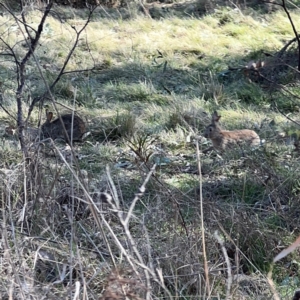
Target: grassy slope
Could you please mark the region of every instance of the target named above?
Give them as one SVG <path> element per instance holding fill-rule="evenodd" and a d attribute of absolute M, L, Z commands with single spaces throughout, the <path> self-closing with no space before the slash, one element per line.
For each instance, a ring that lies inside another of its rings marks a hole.
<path fill-rule="evenodd" d="M 247 274 L 242 285 L 235 282 L 234 297 L 249 299 L 271 294 L 264 278 L 270 261 L 282 245 L 290 242 L 297 234 L 299 179 L 299 161 L 288 138 L 278 139 L 278 133 L 293 133 L 295 126 L 271 107 L 270 93 L 238 74 L 230 74 L 229 79 L 221 77 L 227 68 L 245 66 L 250 60 L 262 57 L 261 50 L 273 53 L 294 36 L 289 23 L 282 11 L 263 16 L 252 10 L 242 13 L 236 10 L 221 10 L 200 19 L 171 17 L 157 21 L 139 16 L 129 20 L 99 18 L 96 13 L 83 36 L 67 69 L 86 69 L 96 63 L 97 71 L 65 76 L 55 90 L 56 101 L 71 106 L 75 95 L 80 114 L 87 119 L 91 135 L 86 142 L 77 149 L 80 156 L 79 167 L 87 172 L 85 180 L 91 194 L 107 187 L 105 167 L 109 163 L 122 203 L 122 209 L 127 210 L 146 172 L 130 150 L 129 145 L 136 150 L 141 144 L 145 156 L 153 152 L 152 161 L 158 162 L 157 180 L 150 181 L 145 195 L 135 209 L 136 218 L 132 223 L 131 231 L 145 260 L 148 254 L 143 245 L 147 244 L 163 269 L 165 283 L 173 295 L 202 296 L 201 283 L 193 282 L 194 274 L 202 274 L 202 261 L 198 181 L 194 142 L 189 136 L 201 133 L 210 120 L 210 114 L 215 108 L 222 114 L 222 123 L 227 129 L 246 128 L 256 129 L 266 141 L 265 146 L 241 158 L 239 150 L 228 153 L 222 157 L 214 154 L 202 155 L 204 208 L 208 256 L 213 284 L 213 295 L 225 295 L 226 283 L 224 257 L 212 233 L 222 228 L 229 256 L 232 260 L 234 274 Z M 100 235 L 93 233 L 96 229 L 92 218 L 82 219 L 83 228 L 76 224 L 71 226 L 56 203 L 69 203 L 74 192 L 78 198 L 84 197 L 79 187 L 70 185 L 68 169 L 62 167 L 58 182 L 54 175 L 60 165 L 51 156 L 38 162 L 43 175 L 38 202 L 29 197 L 28 202 L 35 202 L 35 211 L 30 218 L 35 227 L 24 231 L 44 238 L 58 241 L 61 251 L 55 252 L 51 243 L 42 246 L 53 252 L 57 261 L 66 260 L 69 255 L 68 243 L 72 231 L 85 249 L 96 249 L 95 243 L 106 255 L 109 251 Z M 36 54 L 40 62 L 45 79 L 50 80 L 62 64 L 74 39 L 74 32 L 69 25 L 79 28 L 85 21 L 75 13 L 64 25 L 54 18 L 49 18 L 42 40 Z M 103 269 L 99 269 L 99 258 L 95 259 L 88 250 L 80 250 L 78 264 L 87 270 L 84 276 L 88 282 L 96 269 L 96 283 L 85 283 L 95 300 L 105 285 L 103 281 L 114 269 L 106 257 L 100 259 Z M 13 114 L 16 110 L 14 99 L 15 79 L 13 64 L 3 60 L 0 65 L 2 89 L 7 107 Z M 3 146 L 1 152 L 1 171 L 6 172 L 18 169 L 21 158 L 13 138 L 3 136 Z M 289 270 L 279 263 L 274 270 L 274 278 L 283 297 L 293 291 L 292 274 L 297 274 L 298 266 L 288 258 Z M 21 173 L 18 179 L 8 176 L 1 182 L 3 194 L 9 198 L 5 186 L 10 186 L 16 195 L 13 206 L 19 213 L 24 195 L 18 190 L 23 181 Z M 27 93 L 33 96 L 39 95 L 45 88 L 33 61 L 28 69 Z M 115 217 L 105 205 L 101 208 L 125 248 L 126 241 Z M 23 38 L 14 26 L 5 36 L 10 43 Z M 14 121 L 1 110 L 0 114 L 2 130 Z M 123 276 L 127 277 L 128 265 L 121 258 L 118 267 Z M 32 126 L 37 124 L 40 112 L 36 108 L 30 120 Z M 119 251 L 107 232 L 113 255 L 119 257 Z M 140 221 L 148 228 L 149 240 L 145 240 Z M 53 294 L 64 293 L 64 286 L 52 288 Z M 6 14 L 0 17 L 0 23 L 13 22 Z M 40 17 L 36 12 L 32 18 L 32 26 L 37 25 Z M 123 169 L 117 167 L 124 161 L 129 162 L 131 167 Z M 154 284 L 153 295 L 160 295 L 160 288 Z M 296 11 L 293 16 L 297 29 L 300 25 Z M 178 212 L 179 207 L 186 223 L 183 227 Z M 45 213 L 45 206 L 53 214 L 52 221 Z M 16 47 L 20 56 L 26 52 L 24 48 Z M 298 110 L 292 110 L 290 116 L 297 118 Z M 201 140 L 200 148 L 205 148 L 208 142 Z M 295 252 L 292 259 L 296 262 L 300 259 Z M 47 280 L 40 275 L 40 279 L 47 286 Z M 30 270 L 31 260 L 25 261 Z M 4 283 L 9 279 L 2 274 Z M 124 138 L 127 134 L 136 138 Z M 19 231 L 19 223 L 13 219 Z M 284 288 L 286 282 L 291 289 Z"/>

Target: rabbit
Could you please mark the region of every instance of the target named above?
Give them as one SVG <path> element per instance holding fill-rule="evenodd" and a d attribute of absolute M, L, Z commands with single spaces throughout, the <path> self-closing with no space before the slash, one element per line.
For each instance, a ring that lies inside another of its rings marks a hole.
<path fill-rule="evenodd" d="M 72 141 L 82 141 L 82 138 L 85 133 L 86 129 L 84 121 L 80 117 L 76 115 L 68 114 L 60 115 L 65 127 L 65 128 L 70 140 L 71 140 L 72 124 L 73 122 L 73 132 Z M 60 119 L 58 118 L 51 122 L 54 113 L 46 111 L 46 121 L 41 127 L 42 138 L 51 138 L 54 140 L 58 138 L 65 139 L 63 140 L 69 141 L 67 139 Z"/>
<path fill-rule="evenodd" d="M 227 147 L 231 147 L 235 145 L 244 143 L 253 146 L 258 146 L 261 142 L 260 138 L 256 132 L 252 130 L 247 129 L 228 131 L 222 130 L 219 121 L 221 117 L 216 110 L 212 115 L 212 123 L 205 128 L 204 137 L 211 139 L 213 146 L 203 151 L 205 153 L 214 149 L 221 151 L 224 151 Z"/>

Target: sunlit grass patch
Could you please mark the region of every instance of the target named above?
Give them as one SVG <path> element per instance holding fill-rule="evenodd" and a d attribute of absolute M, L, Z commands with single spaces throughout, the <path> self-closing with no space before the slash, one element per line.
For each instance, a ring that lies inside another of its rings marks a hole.
<path fill-rule="evenodd" d="M 144 103 L 155 103 L 160 105 L 164 105 L 169 102 L 168 97 L 159 94 L 155 92 L 155 90 L 151 84 L 144 83 L 136 83 L 130 84 L 120 83 L 113 85 L 107 86 L 105 93 L 106 93 L 106 96 L 113 99 L 113 101 L 117 101 L 125 103 L 135 102 Z"/>
<path fill-rule="evenodd" d="M 18 136 L 8 137 L 1 134 L 6 125 L 16 125 L 16 67 L 7 55 L 0 63 L 0 81 L 1 103 L 11 116 L 0 109 L 0 174 L 0 188 L 2 197 L 3 238 L 11 251 L 6 251 L 15 265 L 35 265 L 38 256 L 37 249 L 47 250 L 65 269 L 59 275 L 53 271 L 55 284 L 51 284 L 34 269 L 35 275 L 23 274 L 21 268 L 13 277 L 20 277 L 23 285 L 23 278 L 37 278 L 39 286 L 59 291 L 80 283 L 80 291 L 88 291 L 90 297 L 103 298 L 109 284 L 116 288 L 119 279 L 124 292 L 135 280 L 136 286 L 148 282 L 144 272 L 150 276 L 149 285 L 141 288 L 153 298 L 163 295 L 168 298 L 165 285 L 174 297 L 203 299 L 206 289 L 213 292 L 215 298 L 252 299 L 259 297 L 270 298 L 270 290 L 265 277 L 272 259 L 284 242 L 290 242 L 297 234 L 299 214 L 299 156 L 294 151 L 294 135 L 299 136 L 299 128 L 288 117 L 298 122 L 299 101 L 295 98 L 287 100 L 279 88 L 275 91 L 246 76 L 244 68 L 250 60 L 265 59 L 264 52 L 274 53 L 293 36 L 285 15 L 279 12 L 262 15 L 260 11 L 243 11 L 235 8 L 217 9 L 200 18 L 191 17 L 179 18 L 168 12 L 166 18 L 154 19 L 142 17 L 140 12 L 129 7 L 127 17 L 119 10 L 110 18 L 111 12 L 100 7 L 83 33 L 65 71 L 85 70 L 64 74 L 52 92 L 54 99 L 43 93 L 47 90 L 33 58 L 26 67 L 26 80 L 22 102 L 22 110 L 26 118 L 31 98 L 42 95 L 29 120 L 29 124 L 37 126 L 41 115 L 41 124 L 45 121 L 45 108 L 54 100 L 60 113 L 69 112 L 71 107 L 84 119 L 89 134 L 84 141 L 74 146 L 76 160 L 64 161 L 55 147 L 62 151 L 69 147 L 64 144 L 49 144 L 48 149 L 30 147 L 26 159 L 21 155 Z M 49 84 L 53 83 L 75 40 L 75 31 L 69 26 L 75 26 L 78 31 L 84 24 L 87 10 L 78 11 L 70 9 L 66 14 L 64 23 L 51 17 L 45 27 L 36 55 L 45 79 Z M 264 141 L 256 150 L 241 146 L 221 151 L 202 152 L 212 142 L 203 138 L 204 128 L 211 123 L 211 115 L 216 109 L 221 116 L 221 124 L 225 130 L 248 129 L 255 130 Z M 297 279 L 296 272 L 284 267 L 290 262 L 288 258 L 275 274 L 275 282 L 283 287 Z M 3 36 L 16 47 L 17 59 L 28 50 L 13 27 L 9 26 L 11 33 Z M 206 242 L 211 286 L 207 289 L 203 271 L 203 236 Z M 234 279 L 230 297 L 225 295 L 230 270 Z M 9 185 L 9 174 L 15 172 L 18 177 L 14 185 Z M 295 79 L 292 73 L 286 73 L 284 86 Z M 101 191 L 107 191 L 113 199 L 97 197 Z M 201 177 L 198 169 L 197 142 L 200 149 Z M 218 230 L 224 245 L 218 242 L 212 234 Z M 293 83 L 292 92 L 299 96 L 297 83 Z M 31 18 L 35 27 L 40 13 Z M 292 259 L 297 263 L 299 256 L 295 250 Z M 76 278 L 67 273 L 70 267 L 76 274 Z M 5 23 L 7 17 L 0 15 L 0 23 Z M 155 163 L 157 168 L 152 174 L 149 170 Z M 2 273 L 4 279 L 11 283 L 11 278 Z M 11 230 L 15 232 L 15 238 L 11 240 Z M 204 212 L 199 211 L 201 199 Z M 227 266 L 226 255 L 232 265 Z M 199 192 L 202 183 L 202 200 Z M 34 235 L 34 245 L 29 244 Z M 299 20 L 293 15 L 298 27 Z"/>

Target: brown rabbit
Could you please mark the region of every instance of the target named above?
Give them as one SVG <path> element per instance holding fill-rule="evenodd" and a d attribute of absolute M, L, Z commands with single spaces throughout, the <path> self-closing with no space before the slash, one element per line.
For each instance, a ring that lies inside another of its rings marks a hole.
<path fill-rule="evenodd" d="M 65 127 L 65 128 L 70 140 L 71 140 L 71 134 L 73 134 L 72 139 L 74 141 L 82 141 L 82 137 L 86 131 L 84 122 L 79 116 L 70 114 L 60 115 Z M 54 113 L 46 111 L 46 115 L 47 121 L 41 126 L 42 138 L 51 138 L 54 140 L 58 138 L 64 139 L 64 140 L 68 141 L 65 134 L 63 127 L 59 118 L 58 118 L 51 122 Z M 71 127 L 73 123 L 73 128 Z"/>
<path fill-rule="evenodd" d="M 203 151 L 204 154 L 209 151 L 214 149 L 222 151 L 229 147 L 239 144 L 243 144 L 243 143 L 247 144 L 251 146 L 258 146 L 260 143 L 260 139 L 257 133 L 252 130 L 244 129 L 240 130 L 226 131 L 221 129 L 219 122 L 221 116 L 215 111 L 212 116 L 212 123 L 205 128 L 204 137 L 211 139 L 213 146 Z"/>

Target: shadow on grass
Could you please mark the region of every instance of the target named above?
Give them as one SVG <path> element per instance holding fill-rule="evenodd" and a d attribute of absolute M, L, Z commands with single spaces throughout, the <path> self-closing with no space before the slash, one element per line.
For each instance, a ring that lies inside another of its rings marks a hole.
<path fill-rule="evenodd" d="M 159 19 L 172 17 L 185 18 L 198 18 L 211 13 L 218 9 L 222 10 L 224 8 L 236 9 L 246 12 L 250 9 L 262 13 L 269 13 L 278 9 L 278 6 L 271 3 L 263 3 L 262 1 L 254 0 L 243 1 L 243 4 L 239 1 L 226 1 L 218 0 L 214 1 L 206 0 L 199 0 L 195 1 L 181 1 L 183 2 L 171 1 L 162 2 L 154 1 L 148 1 L 142 5 L 131 2 L 130 1 L 126 2 L 115 1 L 115 5 L 113 2 L 107 5 L 107 1 L 104 3 L 100 3 L 99 9 L 96 9 L 93 19 L 99 19 L 97 18 L 105 19 L 105 18 L 118 20 L 123 19 L 123 20 L 135 18 L 137 15 L 141 14 L 154 19 Z M 70 9 L 61 5 L 58 9 L 64 19 L 73 18 L 75 14 L 78 18 L 84 16 L 83 12 L 86 5 L 85 1 L 81 2 L 77 2 L 74 10 L 70 14 Z M 290 9 L 295 9 L 295 6 L 287 4 Z"/>

